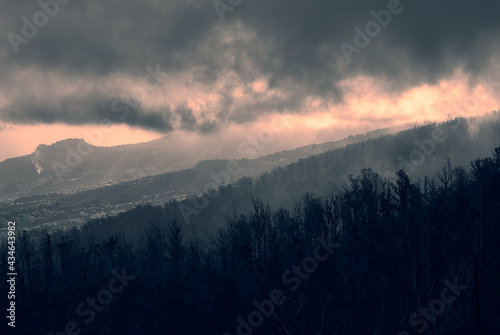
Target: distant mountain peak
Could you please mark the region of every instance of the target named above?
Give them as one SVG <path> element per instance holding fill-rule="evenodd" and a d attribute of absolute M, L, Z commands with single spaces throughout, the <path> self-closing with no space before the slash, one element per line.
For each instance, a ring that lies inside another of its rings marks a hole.
<path fill-rule="evenodd" d="M 81 143 L 82 142 L 85 144 L 92 146 L 92 145 L 87 142 L 82 138 L 78 139 L 79 138 L 69 138 L 67 139 L 61 140 L 56 142 L 49 145 L 43 144 L 38 145 L 38 146 L 35 151 L 38 152 L 42 150 L 45 150 L 49 148 L 58 148 L 67 146 L 71 146 L 73 147 Z"/>

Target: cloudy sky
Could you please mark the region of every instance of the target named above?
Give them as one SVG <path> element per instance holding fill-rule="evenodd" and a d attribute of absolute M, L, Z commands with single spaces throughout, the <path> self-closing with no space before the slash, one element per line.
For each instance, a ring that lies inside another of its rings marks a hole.
<path fill-rule="evenodd" d="M 112 145 L 145 141 L 170 134 L 202 143 L 207 137 L 236 142 L 263 129 L 281 116 L 290 121 L 283 135 L 283 148 L 338 139 L 350 134 L 412 122 L 437 121 L 457 116 L 478 115 L 500 108 L 500 3 L 496 1 L 364 0 L 265 0 L 89 0 L 83 1 L 71 0 L 3 0 L 0 15 L 0 159 L 32 153 L 39 143 L 49 144 L 67 137 L 93 139 L 89 134 L 103 133 L 102 138 L 93 144 Z"/>

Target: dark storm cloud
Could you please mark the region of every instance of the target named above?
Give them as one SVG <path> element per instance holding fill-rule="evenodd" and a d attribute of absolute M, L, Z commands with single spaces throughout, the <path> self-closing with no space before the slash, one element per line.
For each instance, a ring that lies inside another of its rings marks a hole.
<path fill-rule="evenodd" d="M 119 124 L 126 124 L 132 126 L 166 133 L 172 131 L 173 127 L 171 123 L 172 116 L 169 110 L 144 110 L 138 105 L 136 109 L 134 105 L 130 106 L 118 99 L 109 99 L 108 95 L 104 95 L 97 92 L 93 92 L 85 95 L 71 95 L 51 100 L 28 97 L 19 100 L 4 111 L 3 117 L 5 121 L 11 122 L 17 124 L 38 124 L 43 123 L 50 124 L 61 122 L 72 125 L 87 124 L 100 124 L 104 125 Z"/>
<path fill-rule="evenodd" d="M 191 109 L 184 106 L 178 106 L 174 112 L 180 116 L 180 128 L 184 130 L 187 130 L 192 131 L 196 129 L 197 125 L 197 121 L 193 114 L 193 113 Z"/>
<path fill-rule="evenodd" d="M 175 113 L 180 117 L 179 124 L 179 128 L 183 130 L 200 132 L 204 134 L 214 133 L 218 128 L 219 125 L 217 121 L 205 120 L 199 122 L 194 115 L 192 109 L 185 106 L 179 106 L 175 109 Z M 205 112 L 201 114 L 206 114 Z"/>
<path fill-rule="evenodd" d="M 217 130 L 219 125 L 218 124 L 216 121 L 205 121 L 201 123 L 199 129 L 201 133 L 206 134 L 212 133 L 216 131 Z"/>
<path fill-rule="evenodd" d="M 7 0 L 0 15 L 0 32 L 3 37 L 3 47 L 0 53 L 0 73 L 8 84 L 12 68 L 36 68 L 48 71 L 55 70 L 77 77 L 81 73 L 94 75 L 97 79 L 114 74 L 142 78 L 145 67 L 160 64 L 163 71 L 171 75 L 190 74 L 199 82 L 208 85 L 218 83 L 229 70 L 236 73 L 238 81 L 225 84 L 228 90 L 242 83 L 247 84 L 261 76 L 269 80 L 269 90 L 278 89 L 284 93 L 285 98 L 268 97 L 256 93 L 251 101 L 240 103 L 226 91 L 216 92 L 221 99 L 216 121 L 197 121 L 192 111 L 177 111 L 181 119 L 180 127 L 187 130 L 212 131 L 225 122 L 245 123 L 275 109 L 302 112 L 305 99 L 312 96 L 319 97 L 329 103 L 341 103 L 343 95 L 341 81 L 361 75 L 374 77 L 384 81 L 394 93 L 422 83 L 432 83 L 449 76 L 460 66 L 475 76 L 487 71 L 500 50 L 499 2 L 490 0 L 471 1 L 455 0 L 432 1 L 428 0 L 401 1 L 402 12 L 392 16 L 391 22 L 358 54 L 353 54 L 349 65 L 338 46 L 343 42 L 354 45 L 355 25 L 364 31 L 366 22 L 374 20 L 369 11 L 387 9 L 388 0 L 332 1 L 320 0 L 244 1 L 232 11 L 224 12 L 224 21 L 220 21 L 211 0 L 81 1 L 74 0 L 65 5 L 60 5 L 59 12 L 25 44 L 20 44 L 16 55 L 7 37 L 9 31 L 21 35 L 22 17 L 31 18 L 41 8 L 35 1 Z M 55 108 L 50 104 L 37 115 L 30 112 L 36 109 L 19 95 L 13 97 L 12 105 L 2 112 L 2 119 L 20 122 L 53 122 L 84 123 L 99 117 L 110 107 L 106 97 L 74 96 L 75 101 L 58 101 L 64 108 Z M 171 125 L 163 112 L 141 111 L 123 122 L 140 127 L 168 130 Z"/>

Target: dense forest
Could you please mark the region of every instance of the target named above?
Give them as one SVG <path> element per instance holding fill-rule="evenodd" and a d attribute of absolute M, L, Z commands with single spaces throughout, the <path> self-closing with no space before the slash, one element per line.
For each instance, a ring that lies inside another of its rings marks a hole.
<path fill-rule="evenodd" d="M 367 168 L 343 181 L 323 183 L 330 153 L 319 156 L 317 163 L 301 168 L 301 162 L 281 173 L 279 168 L 256 179 L 244 178 L 234 184 L 222 186 L 215 193 L 157 206 L 142 206 L 114 217 L 91 221 L 82 227 L 49 233 L 41 230 L 18 231 L 16 244 L 18 268 L 16 334 L 323 334 L 500 334 L 500 244 L 500 147 L 491 158 L 476 159 L 467 167 L 453 167 L 449 160 L 442 161 L 440 173 L 414 180 L 402 168 L 390 179 Z M 293 206 L 279 206 L 279 199 L 293 185 Z M 187 225 L 183 208 L 196 202 L 201 202 Z M 1 278 L 7 278 L 7 260 L 5 256 L 0 266 Z M 7 256 L 8 246 L 5 240 L 1 246 L 2 254 Z M 358 159 L 345 150 L 345 160 Z M 6 281 L 1 280 L 1 292 L 7 292 Z M 7 296 L 1 295 L 2 306 L 7 306 Z M 309 192 L 316 184 L 322 192 Z M 15 333 L 3 323 L 6 334 Z"/>

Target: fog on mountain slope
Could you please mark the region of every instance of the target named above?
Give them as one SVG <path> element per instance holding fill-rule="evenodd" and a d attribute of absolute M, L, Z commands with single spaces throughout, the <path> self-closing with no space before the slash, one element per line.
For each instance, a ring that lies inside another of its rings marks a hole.
<path fill-rule="evenodd" d="M 334 185 L 341 185 L 349 174 L 357 174 L 361 169 L 369 167 L 385 177 L 394 179 L 395 173 L 399 168 L 404 168 L 413 180 L 440 173 L 448 158 L 452 166 L 460 165 L 467 166 L 474 158 L 490 156 L 492 149 L 500 144 L 500 118 L 498 112 L 485 117 L 453 120 L 449 122 L 418 127 L 390 135 L 381 136 L 357 143 L 347 144 L 351 141 L 355 142 L 364 137 L 357 137 L 325 145 L 311 146 L 250 160 L 237 160 L 239 174 L 230 177 L 235 187 L 241 187 L 239 179 L 243 177 L 256 177 L 251 183 L 254 195 L 260 197 L 271 204 L 287 207 L 305 192 L 321 195 Z M 65 195 L 55 193 L 30 196 L 3 203 L 0 207 L 0 217 L 16 215 L 25 224 L 30 221 L 32 227 L 43 225 L 57 227 L 79 225 L 91 218 L 112 215 L 139 205 L 149 204 L 162 204 L 173 199 L 183 199 L 197 193 L 202 195 L 222 181 L 214 176 L 226 174 L 228 160 L 214 160 L 201 162 L 191 169 L 156 175 L 117 184 Z M 327 150 L 330 145 L 345 146 L 305 158 L 310 152 Z M 223 206 L 216 211 L 221 214 L 231 209 Z M 227 188 L 222 188 L 223 194 Z"/>
<path fill-rule="evenodd" d="M 245 151 L 254 150 L 256 154 L 260 153 L 248 143 L 226 143 L 224 147 L 217 140 L 210 151 L 206 149 L 214 139 L 200 146 L 195 142 L 178 144 L 179 138 L 173 135 L 149 142 L 111 147 L 97 147 L 88 143 L 83 139 L 69 139 L 57 142 L 51 145 L 39 145 L 32 155 L 9 159 L 0 163 L 0 200 L 10 200 L 21 197 L 45 194 L 53 192 L 74 193 L 80 191 L 154 175 L 190 168 L 201 161 L 209 159 L 239 159 L 245 157 Z M 403 125 L 374 131 L 361 135 L 351 136 L 344 140 L 308 146 L 280 152 L 262 157 L 268 167 L 263 170 L 258 168 L 255 172 L 262 172 L 274 166 L 287 164 L 295 160 L 335 148 L 403 129 Z"/>

